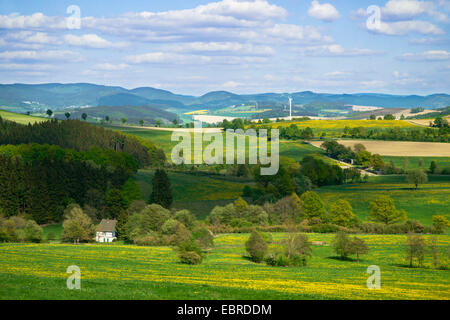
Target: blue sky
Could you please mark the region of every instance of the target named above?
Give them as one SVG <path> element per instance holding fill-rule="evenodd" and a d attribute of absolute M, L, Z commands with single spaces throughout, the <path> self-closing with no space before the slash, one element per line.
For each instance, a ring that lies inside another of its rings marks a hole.
<path fill-rule="evenodd" d="M 411 94 L 450 93 L 450 0 L 388 0 L 378 1 L 322 0 L 255 0 L 194 1 L 190 0 L 150 1 L 31 1 L 0 1 L 0 83 L 87 82 L 131 88 L 142 86 L 152 86 L 180 93 L 200 95 L 213 90 L 225 90 L 238 93 L 310 91 L 340 93 L 373 92 Z M 80 11 L 80 19 L 67 12 L 68 7 L 75 5 Z"/>

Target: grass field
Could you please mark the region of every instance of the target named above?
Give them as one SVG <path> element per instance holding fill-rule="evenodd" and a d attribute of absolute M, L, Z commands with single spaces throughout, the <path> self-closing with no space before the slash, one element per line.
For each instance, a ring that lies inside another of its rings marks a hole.
<path fill-rule="evenodd" d="M 172 186 L 174 203 L 174 207 L 180 209 L 188 209 L 200 219 L 205 218 L 216 205 L 225 205 L 242 195 L 242 191 L 245 185 L 250 181 L 243 179 L 222 177 L 218 176 L 195 176 L 188 174 L 172 172 L 168 172 L 169 177 Z M 136 181 L 140 188 L 144 199 L 149 200 L 152 188 L 151 183 L 154 174 L 154 170 L 140 170 L 136 177 Z"/>
<path fill-rule="evenodd" d="M 429 168 L 432 161 L 435 161 L 440 169 L 446 168 L 450 168 L 450 157 L 412 157 L 407 157 L 408 164 L 407 169 L 418 169 L 420 168 L 425 170 Z M 383 156 L 383 161 L 388 164 L 392 160 L 396 167 L 403 168 L 405 157 Z M 422 166 L 420 166 L 420 160 L 422 160 Z"/>
<path fill-rule="evenodd" d="M 0 109 L 0 117 L 1 117 L 6 120 L 14 121 L 21 124 L 26 124 L 30 123 L 33 124 L 37 122 L 40 122 L 48 120 L 48 118 L 43 118 L 19 114 L 6 111 Z"/>
<path fill-rule="evenodd" d="M 398 209 L 403 209 L 407 212 L 408 218 L 417 220 L 426 225 L 431 225 L 432 221 L 432 215 L 442 214 L 450 218 L 450 176 L 429 176 L 429 182 L 419 187 L 419 190 L 413 190 L 412 185 L 405 183 L 405 176 L 380 176 L 370 178 L 368 183 L 323 187 L 315 190 L 326 203 L 330 204 L 340 199 L 348 200 L 352 206 L 356 215 L 362 219 L 366 219 L 369 213 L 369 203 L 377 197 L 381 195 L 388 195 L 394 199 Z"/>
<path fill-rule="evenodd" d="M 338 260 L 330 246 L 313 246 L 313 256 L 307 267 L 273 267 L 254 263 L 245 258 L 244 244 L 249 234 L 219 235 L 215 240 L 215 247 L 208 255 L 204 263 L 194 266 L 180 264 L 174 251 L 167 247 L 145 247 L 113 245 L 16 244 L 0 244 L 0 299 L 217 299 L 221 300 L 228 299 L 450 299 L 450 270 L 432 270 L 430 257 L 426 258 L 424 268 L 405 268 L 405 235 L 361 235 L 370 247 L 370 253 L 359 262 Z M 369 265 L 378 265 L 381 271 L 381 290 L 371 290 L 366 287 L 367 275 L 366 270 Z M 76 265 L 81 268 L 81 290 L 67 290 L 67 266 Z M 450 244 L 450 236 L 437 236 L 442 262 L 448 263 L 448 248 Z M 310 239 L 331 242 L 333 235 L 310 234 Z M 273 234 L 275 245 L 284 238 L 285 234 Z M 425 235 L 428 242 L 431 236 Z"/>

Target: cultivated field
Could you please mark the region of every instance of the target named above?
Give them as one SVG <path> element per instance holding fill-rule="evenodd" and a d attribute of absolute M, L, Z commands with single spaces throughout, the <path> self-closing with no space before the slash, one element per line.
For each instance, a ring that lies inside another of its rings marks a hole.
<path fill-rule="evenodd" d="M 16 244 L 0 244 L 0 299 L 426 299 L 450 299 L 450 270 L 431 270 L 431 258 L 427 256 L 424 268 L 406 268 L 405 253 L 406 235 L 361 235 L 370 247 L 370 253 L 359 262 L 338 260 L 330 246 L 313 246 L 313 256 L 307 267 L 273 267 L 254 263 L 245 258 L 244 244 L 249 234 L 219 235 L 215 240 L 215 248 L 211 250 L 203 264 L 192 266 L 180 264 L 174 251 L 168 247 L 140 247 L 115 244 L 109 245 Z M 369 290 L 365 284 L 369 275 L 365 272 L 370 265 L 378 265 L 381 271 L 381 290 Z M 81 290 L 67 290 L 67 266 L 78 265 L 81 270 Z M 442 263 L 448 260 L 448 247 L 450 243 L 450 236 L 440 235 L 438 241 Z M 310 240 L 331 242 L 333 235 L 309 234 Z M 285 234 L 273 234 L 274 242 L 271 247 L 276 247 L 281 240 L 285 238 Z M 429 242 L 432 236 L 426 235 L 425 239 Z"/>
<path fill-rule="evenodd" d="M 355 144 L 362 143 L 370 152 L 386 156 L 405 156 L 428 157 L 450 157 L 450 144 L 446 143 L 422 142 L 387 141 L 373 140 L 338 140 L 339 143 L 352 148 Z M 312 141 L 311 144 L 319 148 L 323 142 L 323 141 Z"/>
<path fill-rule="evenodd" d="M 30 123 L 33 124 L 37 122 L 41 122 L 49 119 L 19 114 L 6 111 L 2 110 L 0 110 L 0 117 L 1 117 L 6 120 L 14 121 L 21 124 L 26 124 Z"/>

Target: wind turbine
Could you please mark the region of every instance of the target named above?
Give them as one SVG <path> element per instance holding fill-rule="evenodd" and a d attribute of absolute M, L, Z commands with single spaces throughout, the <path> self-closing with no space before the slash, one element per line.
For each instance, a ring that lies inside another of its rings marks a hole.
<path fill-rule="evenodd" d="M 291 122 L 292 118 L 292 99 L 290 96 L 289 98 L 290 112 L 289 119 Z"/>

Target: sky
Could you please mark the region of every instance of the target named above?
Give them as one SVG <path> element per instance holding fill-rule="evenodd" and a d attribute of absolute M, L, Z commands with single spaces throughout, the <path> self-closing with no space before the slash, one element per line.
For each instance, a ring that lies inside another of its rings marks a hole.
<path fill-rule="evenodd" d="M 66 83 L 85 82 L 131 88 L 150 86 L 182 94 L 201 95 L 211 91 L 224 90 L 236 93 L 290 92 L 307 91 L 335 93 L 350 93 L 371 92 L 395 94 L 417 94 L 450 93 L 450 0 L 369 0 L 238 0 L 204 1 L 185 0 L 155 1 L 120 0 L 94 1 L 0 0 L 0 83 Z"/>

